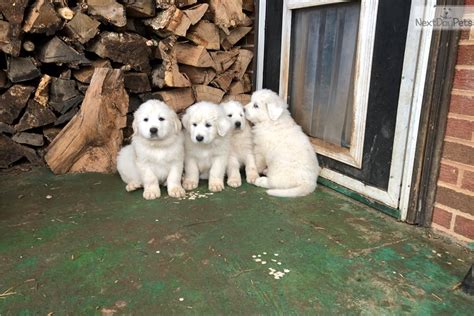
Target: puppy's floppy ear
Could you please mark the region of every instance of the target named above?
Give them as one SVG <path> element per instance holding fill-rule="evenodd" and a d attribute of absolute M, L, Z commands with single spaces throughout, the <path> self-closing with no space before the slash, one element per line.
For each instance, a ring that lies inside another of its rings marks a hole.
<path fill-rule="evenodd" d="M 225 136 L 229 131 L 231 127 L 231 122 L 225 117 L 221 117 L 218 119 L 217 126 L 217 130 L 219 135 L 221 136 Z"/>
<path fill-rule="evenodd" d="M 136 136 L 138 132 L 138 119 L 136 115 L 134 115 L 134 120 L 133 118 L 132 126 L 133 132 L 132 137 Z"/>
<path fill-rule="evenodd" d="M 189 125 L 190 121 L 189 123 L 189 117 L 190 115 L 187 111 L 182 117 L 181 121 L 183 126 L 186 130 L 189 130 Z"/>
<path fill-rule="evenodd" d="M 272 98 L 271 102 L 267 104 L 267 106 L 268 114 L 271 120 L 275 121 L 282 115 L 283 111 L 287 108 L 287 104 L 281 98 L 277 97 L 273 98 Z"/>
<path fill-rule="evenodd" d="M 180 122 L 178 115 L 175 113 L 174 112 L 173 118 L 173 122 L 175 130 L 178 134 L 179 130 L 180 132 L 182 128 L 181 120 Z"/>

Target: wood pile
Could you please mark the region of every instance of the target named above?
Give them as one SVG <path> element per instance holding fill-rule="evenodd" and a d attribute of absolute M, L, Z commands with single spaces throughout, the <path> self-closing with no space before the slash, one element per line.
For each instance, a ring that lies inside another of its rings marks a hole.
<path fill-rule="evenodd" d="M 165 101 L 179 113 L 195 102 L 205 100 L 216 102 L 231 99 L 247 102 L 252 88 L 253 33 L 254 0 L 13 0 L 0 2 L 0 170 L 21 162 L 41 163 L 44 159 L 55 173 L 91 171 L 108 172 L 115 169 L 115 155 L 123 140 L 130 136 L 132 113 L 141 102 L 154 98 Z"/>

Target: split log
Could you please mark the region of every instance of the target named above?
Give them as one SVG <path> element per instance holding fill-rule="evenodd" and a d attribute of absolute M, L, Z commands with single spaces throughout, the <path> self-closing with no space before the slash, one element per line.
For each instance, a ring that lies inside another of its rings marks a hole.
<path fill-rule="evenodd" d="M 180 65 L 179 67 L 180 71 L 188 77 L 192 84 L 199 85 L 208 85 L 216 76 L 216 72 L 211 68 L 199 68 L 191 66 L 185 65 Z"/>
<path fill-rule="evenodd" d="M 36 48 L 34 43 L 31 41 L 28 40 L 24 41 L 22 46 L 25 51 L 29 52 L 33 52 L 35 49 Z"/>
<path fill-rule="evenodd" d="M 206 49 L 217 50 L 220 48 L 220 37 L 218 28 L 212 23 L 206 20 L 202 20 L 195 26 L 191 27 L 187 33 L 186 37 L 192 41 L 197 45 L 205 47 Z"/>
<path fill-rule="evenodd" d="M 146 44 L 147 40 L 139 35 L 130 33 L 101 32 L 98 38 L 91 46 L 89 50 L 95 53 L 102 58 L 108 58 L 116 62 L 129 65 L 136 70 L 148 73 L 151 69 L 149 62 L 149 59 L 151 55 L 151 49 Z"/>
<path fill-rule="evenodd" d="M 27 130 L 38 127 L 41 127 L 53 123 L 56 119 L 56 117 L 52 111 L 48 107 L 44 107 L 33 100 L 29 100 L 26 110 L 22 117 L 17 125 L 15 125 L 15 130 L 19 132 Z"/>
<path fill-rule="evenodd" d="M 155 1 L 153 0 L 122 0 L 122 2 L 126 9 L 127 15 L 133 17 L 138 17 L 142 18 L 153 17 L 155 16 Z"/>
<path fill-rule="evenodd" d="M 4 41 L 0 41 L 0 50 L 17 58 L 20 54 L 21 48 L 21 36 L 22 30 L 21 26 L 24 18 L 24 12 L 28 4 L 28 0 L 15 0 L 15 6 L 9 1 L 0 1 L 0 13 L 2 13 L 5 21 L 0 22 L 4 25 L 1 27 L 6 28 L 5 24 L 8 23 L 8 33 L 7 37 Z"/>
<path fill-rule="evenodd" d="M 10 88 L 2 95 L 0 97 L 0 122 L 2 122 L 11 125 L 17 119 L 21 112 L 26 106 L 29 98 L 33 91 L 35 87 L 18 85 L 15 85 Z"/>
<path fill-rule="evenodd" d="M 123 139 L 122 130 L 126 125 L 126 118 L 128 103 L 128 96 L 124 88 L 123 76 L 120 70 L 113 70 L 99 67 L 95 72 L 80 111 L 66 126 L 50 145 L 44 159 L 55 174 L 61 174 L 69 172 L 102 172 L 111 173 L 116 171 L 116 158 Z"/>
<path fill-rule="evenodd" d="M 195 85 L 197 86 L 193 86 L 193 90 L 196 101 L 196 102 L 203 101 L 207 101 L 212 102 L 217 104 L 220 103 L 224 95 L 224 91 L 205 85 Z"/>
<path fill-rule="evenodd" d="M 177 61 L 180 63 L 192 66 L 204 68 L 215 67 L 215 64 L 205 47 L 201 46 L 196 46 L 191 44 L 183 43 L 176 43 L 175 48 Z"/>
<path fill-rule="evenodd" d="M 15 133 L 15 132 L 14 128 L 10 125 L 6 124 L 2 122 L 0 122 L 0 134 L 7 134 L 11 135 Z"/>
<path fill-rule="evenodd" d="M 163 63 L 157 68 L 153 70 L 152 75 L 152 82 L 153 86 L 161 88 L 166 87 L 190 87 L 191 85 L 190 81 L 184 75 L 180 73 L 177 61 L 175 45 L 176 39 L 174 36 L 171 36 L 166 39 L 161 41 L 158 46 L 159 52 L 160 57 L 163 59 Z"/>
<path fill-rule="evenodd" d="M 236 101 L 241 103 L 244 106 L 251 102 L 251 95 L 249 94 L 241 94 L 239 95 L 227 95 L 223 98 L 222 102 L 232 101 Z"/>
<path fill-rule="evenodd" d="M 193 7 L 186 10 L 184 10 L 184 14 L 188 17 L 192 25 L 194 25 L 200 21 L 208 9 L 209 5 L 205 3 L 201 4 L 199 4 Z"/>
<path fill-rule="evenodd" d="M 242 8 L 242 0 L 210 0 L 210 10 L 214 17 L 214 23 L 222 29 L 228 35 L 228 28 L 242 25 L 248 23 L 248 17 L 243 13 Z"/>
<path fill-rule="evenodd" d="M 34 4 L 23 26 L 23 31 L 29 33 L 43 33 L 48 36 L 53 34 L 62 27 L 63 21 L 58 15 L 55 10 L 51 2 L 47 0 L 37 0 Z"/>
<path fill-rule="evenodd" d="M 44 145 L 44 141 L 43 136 L 42 134 L 39 134 L 22 132 L 15 134 L 11 139 L 17 143 L 38 147 L 40 147 Z"/>
<path fill-rule="evenodd" d="M 9 82 L 7 74 L 5 71 L 0 69 L 0 89 L 3 89 L 8 87 L 9 86 Z"/>
<path fill-rule="evenodd" d="M 37 88 L 35 92 L 34 99 L 37 103 L 44 107 L 47 106 L 49 99 L 49 88 L 51 81 L 52 78 L 48 75 L 43 75 Z"/>
<path fill-rule="evenodd" d="M 211 83 L 214 86 L 226 92 L 227 92 L 232 82 L 232 81 L 236 76 L 236 71 L 232 69 L 230 69 L 225 72 L 218 75 L 217 76 Z"/>
<path fill-rule="evenodd" d="M 10 138 L 0 134 L 0 168 L 3 169 L 10 167 L 14 163 L 25 157 L 32 163 L 35 164 L 40 163 L 40 159 L 34 150 L 18 144 L 10 139 Z"/>
<path fill-rule="evenodd" d="M 192 5 L 198 2 L 196 1 L 198 0 L 156 0 L 156 4 L 157 8 L 166 9 L 173 5 L 175 5 L 178 7 L 183 7 Z"/>
<path fill-rule="evenodd" d="M 149 79 L 147 74 L 143 73 L 129 72 L 124 75 L 124 81 L 125 87 L 129 92 L 136 93 L 142 93 L 151 91 L 151 88 Z"/>
<path fill-rule="evenodd" d="M 164 102 L 171 107 L 178 113 L 184 110 L 195 102 L 193 91 L 191 88 L 181 88 L 177 89 L 160 91 L 143 95 L 142 98 L 143 101 L 146 101 L 150 99 L 156 99 L 160 100 Z"/>
<path fill-rule="evenodd" d="M 162 36 L 171 33 L 180 36 L 185 36 L 187 31 L 191 24 L 190 20 L 184 12 L 174 6 L 171 6 L 166 10 L 159 13 L 155 18 L 149 19 L 144 20 L 144 24 L 150 26 L 157 34 Z"/>
<path fill-rule="evenodd" d="M 64 63 L 69 64 L 90 64 L 90 62 L 84 55 L 80 53 L 60 39 L 55 36 L 49 42 L 44 45 L 38 55 L 39 60 L 44 63 L 56 63 L 60 64 Z"/>
<path fill-rule="evenodd" d="M 237 27 L 230 31 L 230 34 L 228 35 L 224 38 L 223 39 L 221 44 L 224 49 L 227 50 L 231 49 L 234 45 L 247 35 L 252 29 L 252 27 Z"/>
<path fill-rule="evenodd" d="M 238 57 L 236 61 L 232 67 L 232 69 L 236 72 L 235 79 L 240 80 L 246 72 L 249 65 L 252 61 L 253 56 L 253 52 L 249 50 L 244 49 L 240 49 Z"/>
<path fill-rule="evenodd" d="M 72 20 L 67 23 L 65 27 L 65 31 L 69 34 L 69 36 L 78 41 L 79 43 L 84 44 L 93 38 L 98 33 L 99 29 L 98 29 L 100 24 L 99 22 L 80 12 L 77 12 L 72 19 Z"/>
<path fill-rule="evenodd" d="M 70 80 L 57 78 L 53 78 L 50 87 L 50 94 L 49 105 L 57 111 L 63 114 L 65 113 L 82 102 L 83 98 L 82 94 L 77 90 L 76 82 L 74 80 Z"/>
<path fill-rule="evenodd" d="M 237 59 L 238 54 L 239 56 L 239 51 L 237 50 L 234 50 L 230 51 L 224 51 L 210 52 L 210 54 L 214 62 L 215 66 L 214 68 L 218 74 L 222 73 L 229 69 L 235 62 Z"/>
<path fill-rule="evenodd" d="M 116 26 L 121 27 L 126 26 L 127 22 L 124 6 L 118 3 L 114 0 L 87 0 L 88 9 L 88 13 L 93 16 L 96 17 L 105 22 L 110 23 Z"/>
<path fill-rule="evenodd" d="M 87 66 L 79 68 L 81 69 L 75 70 L 73 71 L 73 75 L 75 79 L 82 83 L 90 83 L 92 77 L 94 72 L 95 68 L 112 68 L 110 61 L 106 59 L 97 59 L 99 60 L 92 61 L 92 66 Z"/>
<path fill-rule="evenodd" d="M 58 8 L 56 11 L 59 16 L 65 20 L 72 20 L 74 16 L 74 11 L 67 7 L 60 7 L 62 8 Z"/>
<path fill-rule="evenodd" d="M 246 73 L 241 80 L 234 81 L 234 82 L 230 85 L 228 93 L 231 95 L 235 95 L 247 93 L 251 91 L 252 87 L 250 76 Z"/>
<path fill-rule="evenodd" d="M 8 59 L 7 72 L 8 77 L 11 82 L 16 83 L 30 80 L 38 77 L 42 74 L 35 64 L 33 59 L 29 57 L 12 57 Z"/>
<path fill-rule="evenodd" d="M 61 132 L 61 128 L 53 127 L 49 128 L 47 128 L 43 129 L 43 134 L 47 141 L 51 143 L 57 135 Z"/>
<path fill-rule="evenodd" d="M 59 117 L 57 119 L 54 123 L 54 126 L 58 126 L 64 124 L 68 122 L 76 115 L 79 110 L 79 108 L 78 107 L 74 107 L 67 112 L 63 114 Z"/>
<path fill-rule="evenodd" d="M 254 0 L 243 0 L 242 6 L 243 10 L 254 13 L 253 12 L 255 11 Z"/>

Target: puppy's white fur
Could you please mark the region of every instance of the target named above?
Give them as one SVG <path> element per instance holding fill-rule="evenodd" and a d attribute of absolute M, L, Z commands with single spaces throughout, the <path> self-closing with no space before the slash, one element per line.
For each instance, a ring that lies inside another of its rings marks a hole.
<path fill-rule="evenodd" d="M 314 151 L 308 137 L 303 132 L 300 126 L 296 124 L 290 115 L 286 102 L 271 90 L 264 89 L 253 93 L 250 103 L 245 106 L 246 118 L 254 124 L 252 130 L 254 138 L 257 167 L 260 173 L 267 167 L 266 176 L 258 178 L 255 183 L 259 187 L 268 188 L 267 193 L 274 196 L 289 197 L 305 196 L 315 190 L 320 168 Z"/>
<path fill-rule="evenodd" d="M 248 183 L 254 183 L 259 176 L 256 166 L 254 154 L 251 128 L 245 117 L 243 107 L 238 101 L 229 101 L 221 104 L 221 106 L 231 122 L 231 127 L 230 150 L 227 169 L 227 184 L 232 187 L 239 187 L 241 184 L 240 168 L 245 165 L 246 179 Z"/>
<path fill-rule="evenodd" d="M 184 136 L 181 130 L 182 126 L 177 114 L 164 103 L 157 100 L 149 100 L 141 105 L 134 115 L 133 128 L 134 132 L 131 144 L 122 148 L 118 155 L 117 162 L 117 169 L 123 181 L 127 183 L 126 190 L 132 191 L 144 186 L 143 197 L 148 200 L 158 198 L 161 194 L 159 184 L 166 184 L 169 195 L 177 198 L 185 196 L 185 192 L 181 185 L 184 160 Z"/>
<path fill-rule="evenodd" d="M 218 105 L 208 102 L 199 102 L 188 108 L 182 119 L 182 122 L 185 129 L 185 174 L 183 183 L 183 187 L 187 190 L 194 190 L 198 185 L 199 179 L 209 179 L 208 186 L 210 191 L 217 192 L 224 190 L 224 178 L 230 148 L 229 133 L 231 125 L 230 121 L 226 117 L 224 111 Z"/>

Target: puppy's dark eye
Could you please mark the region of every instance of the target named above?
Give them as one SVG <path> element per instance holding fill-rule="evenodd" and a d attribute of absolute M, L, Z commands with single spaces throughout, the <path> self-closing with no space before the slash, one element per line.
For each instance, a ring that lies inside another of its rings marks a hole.
<path fill-rule="evenodd" d="M 254 108 L 258 108 L 258 105 L 256 104 L 253 105 Z"/>
<path fill-rule="evenodd" d="M 243 117 L 243 113 L 241 113 L 240 116 Z"/>
<path fill-rule="evenodd" d="M 148 118 L 144 118 L 144 121 L 147 122 L 148 122 Z"/>
<path fill-rule="evenodd" d="M 212 125 L 208 123 L 207 123 L 204 125 L 208 128 L 210 128 Z"/>
<path fill-rule="evenodd" d="M 162 116 L 161 118 L 160 116 L 159 121 L 164 121 L 165 120 Z"/>
<path fill-rule="evenodd" d="M 232 117 L 232 114 L 229 114 L 228 116 L 229 118 Z"/>
<path fill-rule="evenodd" d="M 198 125 L 195 123 L 191 124 L 195 127 Z"/>

